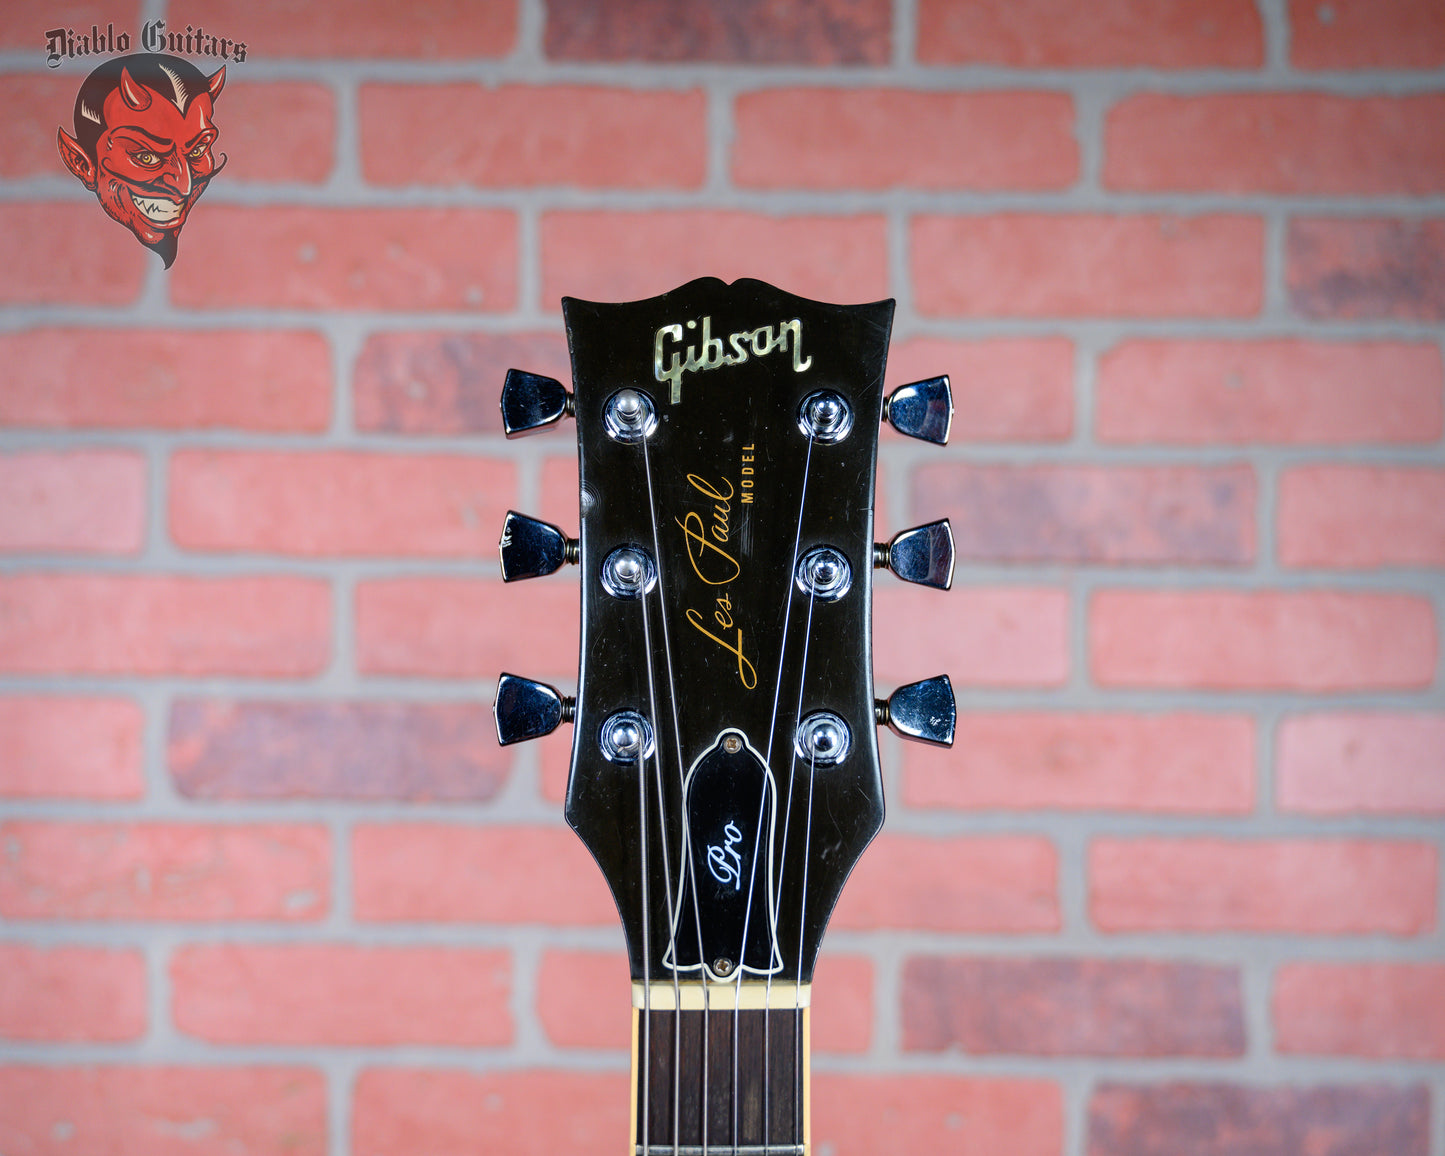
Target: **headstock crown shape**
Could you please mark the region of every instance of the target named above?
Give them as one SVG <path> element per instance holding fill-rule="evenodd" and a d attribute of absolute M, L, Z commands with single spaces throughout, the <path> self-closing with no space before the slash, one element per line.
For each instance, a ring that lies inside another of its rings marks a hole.
<path fill-rule="evenodd" d="M 541 734 L 569 717 L 576 723 L 565 813 L 605 875 L 622 917 L 638 1007 L 801 1007 L 829 915 L 853 866 L 884 820 L 875 725 L 889 721 L 904 736 L 952 743 L 954 699 L 944 676 L 875 700 L 871 669 L 871 596 L 873 567 L 886 565 L 906 579 L 947 588 L 952 574 L 952 541 L 946 521 L 903 533 L 886 545 L 873 543 L 874 469 L 893 301 L 844 306 L 798 298 L 756 280 L 699 279 L 659 297 L 614 305 L 564 298 L 575 390 L 513 370 L 503 394 L 509 436 L 575 415 L 580 463 L 580 536 L 574 543 L 555 527 L 510 514 L 502 544 L 504 577 L 544 575 L 575 559 L 581 576 L 581 656 L 576 700 L 505 674 L 496 709 L 503 742 Z M 942 442 L 952 410 L 945 377 L 895 391 L 890 418 L 904 432 Z"/>

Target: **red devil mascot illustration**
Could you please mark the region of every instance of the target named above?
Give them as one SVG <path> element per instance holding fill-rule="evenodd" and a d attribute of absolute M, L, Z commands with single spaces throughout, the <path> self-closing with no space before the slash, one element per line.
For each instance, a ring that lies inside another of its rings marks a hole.
<path fill-rule="evenodd" d="M 225 82 L 224 66 L 208 78 L 189 62 L 169 55 L 135 54 L 107 61 L 88 75 L 74 105 L 74 137 L 61 128 L 58 137 L 60 153 L 70 171 L 96 194 L 105 213 L 131 230 L 142 243 L 159 254 L 168 269 L 175 259 L 179 233 L 195 202 L 225 162 L 224 154 L 218 164 L 211 150 L 219 134 L 212 121 L 214 106 Z"/>

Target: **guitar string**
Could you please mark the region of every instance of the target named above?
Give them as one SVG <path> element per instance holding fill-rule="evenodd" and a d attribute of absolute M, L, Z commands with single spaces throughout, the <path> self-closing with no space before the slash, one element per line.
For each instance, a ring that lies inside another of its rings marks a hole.
<path fill-rule="evenodd" d="M 641 605 L 649 699 L 649 719 L 654 725 L 654 756 L 658 805 L 658 817 L 663 866 L 669 949 L 672 959 L 677 962 L 677 947 L 672 916 L 673 906 L 671 884 L 670 857 L 668 846 L 660 736 L 655 721 L 658 717 L 655 678 L 653 669 L 651 637 L 644 575 L 644 586 L 639 599 Z M 672 1102 L 674 1156 L 678 1156 L 679 1122 L 681 1005 L 680 986 L 676 967 L 672 971 L 674 998 L 673 1033 L 673 1072 L 674 1084 Z M 642 834 L 644 844 L 649 837 L 645 824 Z M 659 580 L 659 601 L 662 593 Z M 650 907 L 646 918 L 650 921 Z M 645 755 L 641 760 L 645 766 Z"/>
<path fill-rule="evenodd" d="M 772 758 L 780 702 L 782 673 L 786 657 L 788 632 L 793 600 L 793 586 L 801 539 L 801 532 L 814 439 L 810 431 L 804 465 L 793 551 L 787 574 L 787 590 L 784 621 L 780 637 L 780 653 L 765 761 L 765 774 L 771 774 Z M 737 963 L 737 977 L 734 984 L 732 1047 L 732 1067 L 733 1087 L 737 1088 L 739 1072 L 739 1038 L 741 983 L 757 874 L 757 865 L 763 822 L 768 795 L 766 778 L 761 795 L 750 869 L 749 886 Z M 732 1129 L 734 1156 L 738 1150 L 738 1101 L 734 1094 Z M 769 936 L 767 965 L 771 970 L 773 942 Z"/>
<path fill-rule="evenodd" d="M 650 1040 L 651 1018 L 650 934 L 649 919 L 650 914 L 648 853 L 647 849 L 648 839 L 646 759 L 638 758 L 639 809 L 641 880 L 643 976 L 644 987 L 642 1029 L 639 1034 L 639 1065 L 642 1069 L 643 1103 L 642 1122 L 642 1151 L 650 1154 L 650 1065 L 651 1053 Z"/>
<path fill-rule="evenodd" d="M 794 745 L 790 750 L 790 763 L 788 795 L 781 846 L 784 852 L 778 872 L 776 901 L 782 903 L 783 885 L 788 859 L 789 834 L 797 765 L 797 751 Z M 816 595 L 810 587 L 801 659 L 795 727 L 801 723 L 803 698 L 805 689 L 808 654 Z M 765 1142 L 770 1129 L 770 1086 L 771 1019 L 769 1010 L 764 1017 L 764 1070 L 763 1101 Z M 767 977 L 767 996 L 764 1005 L 770 1009 L 772 977 L 771 970 Z M 796 981 L 801 985 L 801 949 Z M 806 861 L 804 867 L 804 886 L 806 886 Z M 796 1134 L 796 1107 L 795 1103 L 794 1133 Z M 800 920 L 800 948 L 801 944 L 802 925 Z"/>
<path fill-rule="evenodd" d="M 800 977 L 803 954 L 806 902 L 813 813 L 813 801 L 816 761 L 816 752 L 810 752 L 804 847 L 803 852 L 803 874 L 801 885 L 797 963 L 797 972 Z M 802 1008 L 794 1005 L 794 1082 L 793 1123 L 795 1136 L 799 1134 L 799 1112 L 801 1108 L 802 1088 L 803 1040 L 801 1027 L 802 1019 Z"/>
<path fill-rule="evenodd" d="M 664 586 L 660 540 L 647 439 L 643 437 L 642 448 L 657 580 L 660 621 L 667 674 L 669 703 L 677 758 L 679 802 L 681 808 L 685 797 L 685 771 L 668 626 L 663 594 Z M 691 894 L 702 991 L 702 1092 L 700 1112 L 701 1147 L 705 1154 L 708 1146 L 710 996 L 702 938 L 700 903 L 696 885 L 695 863 L 687 845 L 688 832 L 684 808 L 682 828 L 684 836 L 681 858 L 687 866 L 687 879 L 679 881 L 680 888 L 687 886 Z M 669 909 L 669 933 L 674 962 L 673 975 L 676 990 L 678 983 L 678 955 L 676 943 L 676 921 Z M 681 1007 L 678 999 L 676 1009 L 679 1026 L 681 1021 Z M 682 900 L 679 894 L 677 918 L 681 917 Z M 659 784 L 661 779 L 660 742 L 659 735 Z M 656 716 L 655 701 L 652 710 Z"/>

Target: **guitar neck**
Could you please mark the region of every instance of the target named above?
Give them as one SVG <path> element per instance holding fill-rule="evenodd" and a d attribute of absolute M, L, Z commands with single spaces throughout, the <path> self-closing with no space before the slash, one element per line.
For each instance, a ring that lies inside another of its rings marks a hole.
<path fill-rule="evenodd" d="M 730 984 L 652 984 L 651 1000 L 645 999 L 642 984 L 634 984 L 634 1005 L 649 1001 L 651 1008 L 634 1006 L 632 1067 L 633 1103 L 631 1153 L 636 1156 L 804 1156 L 809 1152 L 809 1012 L 806 986 L 747 983 L 740 988 Z"/>
<path fill-rule="evenodd" d="M 576 391 L 538 374 L 509 370 L 501 402 L 504 431 L 515 437 L 574 418 L 578 435 L 580 537 L 512 511 L 504 522 L 500 563 L 506 581 L 543 576 L 574 562 L 581 572 L 582 638 L 576 697 L 506 672 L 497 680 L 496 719 L 501 744 L 539 737 L 567 722 L 575 726 L 565 814 L 605 876 L 622 921 L 635 990 L 631 1156 L 807 1156 L 809 1148 L 809 986 L 823 934 L 849 873 L 884 822 L 883 783 L 874 728 L 885 724 L 903 738 L 951 746 L 957 710 L 946 674 L 875 695 L 870 659 L 873 571 L 885 567 L 906 581 L 947 590 L 953 578 L 953 542 L 947 519 L 874 541 L 875 467 L 880 420 L 906 435 L 945 444 L 954 407 L 946 375 L 901 386 L 884 399 L 883 381 L 893 301 L 843 306 L 796 297 L 759 281 L 702 278 L 656 298 L 614 304 L 562 299 Z"/>

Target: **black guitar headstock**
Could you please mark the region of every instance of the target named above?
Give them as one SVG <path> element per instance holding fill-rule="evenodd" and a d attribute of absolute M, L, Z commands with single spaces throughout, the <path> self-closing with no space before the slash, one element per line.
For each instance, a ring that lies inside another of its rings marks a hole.
<path fill-rule="evenodd" d="M 503 577 L 514 581 L 579 563 L 582 589 L 581 660 L 575 702 L 540 684 L 504 673 L 495 706 L 503 744 L 576 724 L 565 815 L 596 858 L 618 902 L 636 982 L 809 981 L 824 928 L 848 874 L 883 822 L 884 809 L 875 726 L 887 722 L 904 737 L 951 744 L 955 703 L 945 675 L 875 700 L 871 666 L 871 571 L 887 566 L 906 579 L 944 588 L 951 583 L 953 552 L 947 521 L 907 531 L 888 544 L 873 543 L 874 465 L 880 419 L 933 442 L 946 440 L 952 409 L 946 377 L 902 387 L 885 402 L 882 389 L 893 301 L 843 307 L 794 297 L 761 282 L 700 279 L 659 297 L 617 305 L 563 299 L 576 393 L 551 379 L 512 370 L 502 396 L 504 427 L 512 437 L 576 417 L 580 461 L 580 539 L 523 515 L 509 514 L 502 538 Z"/>

